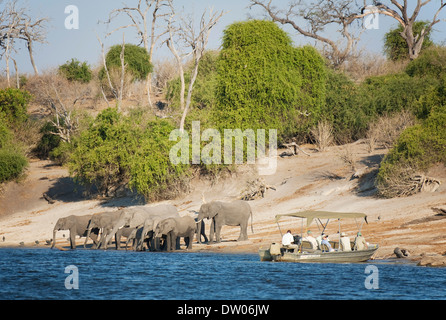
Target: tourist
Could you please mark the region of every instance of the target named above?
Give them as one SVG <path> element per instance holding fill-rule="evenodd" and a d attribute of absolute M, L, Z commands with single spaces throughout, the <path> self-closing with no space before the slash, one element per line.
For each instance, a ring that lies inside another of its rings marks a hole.
<path fill-rule="evenodd" d="M 282 244 L 283 246 L 289 248 L 296 249 L 299 247 L 295 244 L 294 243 L 294 237 L 291 233 L 291 230 L 288 230 L 286 234 L 282 237 Z"/>
<path fill-rule="evenodd" d="M 307 232 L 307 236 L 302 240 L 308 241 L 311 245 L 312 249 L 315 250 L 318 248 L 318 244 L 316 240 L 312 235 L 312 231 L 310 230 L 308 230 Z"/>
<path fill-rule="evenodd" d="M 343 231 L 340 235 L 340 250 L 343 251 L 351 251 L 351 246 L 350 239 Z"/>
<path fill-rule="evenodd" d="M 364 237 L 362 236 L 361 232 L 358 232 L 354 242 L 354 250 L 363 250 L 367 248 L 368 247 Z"/>
<path fill-rule="evenodd" d="M 335 251 L 334 250 L 329 242 L 328 235 L 326 234 L 325 233 L 322 237 L 321 245 L 323 245 L 327 246 L 329 252 Z"/>

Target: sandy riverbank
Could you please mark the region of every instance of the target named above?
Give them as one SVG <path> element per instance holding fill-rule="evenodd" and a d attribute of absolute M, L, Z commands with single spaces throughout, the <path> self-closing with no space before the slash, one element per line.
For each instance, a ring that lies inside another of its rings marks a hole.
<path fill-rule="evenodd" d="M 365 212 L 368 216 L 368 224 L 363 224 L 362 231 L 368 242 L 381 245 L 376 258 L 392 258 L 394 247 L 407 248 L 414 258 L 424 253 L 444 254 L 446 250 L 446 217 L 437 216 L 431 208 L 446 208 L 446 171 L 444 167 L 433 168 L 431 175 L 444 182 L 435 193 L 421 193 L 407 198 L 379 199 L 373 195 L 372 177 L 386 150 L 376 150 L 369 154 L 364 144 L 357 143 L 346 146 L 334 146 L 323 152 L 316 152 L 311 145 L 303 147 L 311 156 L 302 155 L 286 158 L 278 158 L 277 172 L 273 175 L 263 177 L 266 183 L 275 187 L 266 191 L 264 198 L 249 201 L 254 213 L 254 233 L 248 230 L 249 241 L 236 242 L 240 229 L 236 227 L 222 227 L 223 243 L 208 245 L 194 245 L 194 251 L 228 252 L 232 253 L 247 252 L 256 253 L 259 248 L 280 239 L 280 234 L 274 220 L 276 214 L 307 210 L 321 210 L 345 212 Z M 10 183 L 4 187 L 0 201 L 0 247 L 31 246 L 46 246 L 46 240 L 52 239 L 52 230 L 58 218 L 73 214 L 83 215 L 118 209 L 118 206 L 137 205 L 136 199 L 124 198 L 111 200 L 83 199 L 81 190 L 71 180 L 66 169 L 53 165 L 50 161 L 32 160 L 26 178 L 19 183 Z M 239 199 L 249 180 L 256 176 L 253 168 L 245 168 L 231 177 L 221 178 L 216 182 L 193 180 L 191 193 L 167 202 L 176 205 L 181 215 L 190 214 L 189 210 L 199 210 L 203 192 L 207 201 Z M 340 155 L 346 147 L 354 154 L 360 178 L 351 179 L 352 171 L 341 159 Z M 341 229 L 353 237 L 357 229 L 355 222 L 342 222 Z M 281 222 L 281 228 L 300 232 L 300 227 L 292 219 Z M 57 233 L 57 244 L 63 246 L 67 244 L 68 231 Z M 327 232 L 336 240 L 338 227 L 337 223 L 329 225 Z M 56 200 L 52 205 L 41 196 L 45 192 Z M 316 233 L 318 229 L 314 224 L 310 229 Z"/>

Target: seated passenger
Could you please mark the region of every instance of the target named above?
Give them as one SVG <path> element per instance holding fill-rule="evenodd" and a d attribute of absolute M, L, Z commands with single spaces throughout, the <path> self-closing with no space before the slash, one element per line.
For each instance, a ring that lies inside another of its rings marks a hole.
<path fill-rule="evenodd" d="M 283 246 L 289 248 L 296 249 L 299 247 L 295 244 L 294 243 L 294 238 L 292 234 L 291 235 L 291 230 L 288 230 L 286 234 L 283 236 L 282 240 L 282 244 Z"/>
<path fill-rule="evenodd" d="M 317 250 L 318 248 L 318 244 L 316 240 L 312 235 L 311 229 L 310 231 L 309 229 L 307 232 L 307 236 L 302 240 L 308 241 L 310 243 L 313 250 Z"/>
<path fill-rule="evenodd" d="M 354 250 L 363 250 L 368 248 L 366 247 L 368 247 L 364 237 L 362 236 L 361 232 L 358 232 L 356 237 L 354 241 Z"/>
<path fill-rule="evenodd" d="M 327 247 L 329 251 L 329 252 L 333 252 L 334 250 L 329 242 L 328 235 L 326 234 L 322 236 L 321 246 L 322 245 L 328 246 Z"/>
<path fill-rule="evenodd" d="M 343 251 L 351 251 L 351 246 L 350 239 L 343 231 L 340 235 L 340 250 Z"/>

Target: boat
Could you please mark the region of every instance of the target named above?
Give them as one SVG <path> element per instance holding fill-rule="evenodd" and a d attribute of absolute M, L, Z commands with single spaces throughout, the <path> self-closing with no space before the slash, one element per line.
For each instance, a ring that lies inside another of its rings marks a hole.
<path fill-rule="evenodd" d="M 341 234 L 341 220 L 346 219 L 354 219 L 358 223 L 357 219 L 363 220 L 358 229 L 360 233 L 364 221 L 367 223 L 367 217 L 365 213 L 345 212 L 313 211 L 303 211 L 292 213 L 276 215 L 275 219 L 281 235 L 283 234 L 280 228 L 279 221 L 285 218 L 298 218 L 302 219 L 301 228 L 301 236 L 294 239 L 301 239 L 297 241 L 299 245 L 291 246 L 283 246 L 282 243 L 273 243 L 266 247 L 259 249 L 260 261 L 290 262 L 305 263 L 354 263 L 363 262 L 372 259 L 379 247 L 378 244 L 369 244 L 363 249 L 357 250 L 355 242 L 351 242 L 351 250 L 345 251 L 341 250 L 339 246 L 339 241 L 331 241 L 329 242 L 333 250 L 329 250 L 327 246 L 318 242 L 318 246 L 314 247 L 311 243 L 302 239 L 304 228 L 304 219 L 306 219 L 306 230 L 315 221 L 323 228 L 321 233 L 323 234 L 330 220 L 337 220 L 339 224 L 338 234 Z M 325 225 L 321 220 L 327 219 Z"/>

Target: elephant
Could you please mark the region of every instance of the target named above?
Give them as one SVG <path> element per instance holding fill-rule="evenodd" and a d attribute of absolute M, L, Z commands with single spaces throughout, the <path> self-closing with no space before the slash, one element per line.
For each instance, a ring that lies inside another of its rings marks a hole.
<path fill-rule="evenodd" d="M 155 229 L 155 237 L 157 238 L 163 235 L 167 235 L 167 243 L 166 250 L 169 251 L 176 249 L 179 249 L 179 242 L 177 242 L 177 238 L 184 237 L 185 242 L 188 249 L 192 249 L 192 244 L 195 232 L 196 232 L 196 222 L 192 217 L 188 216 L 183 217 L 169 218 L 163 220 L 159 222 Z"/>
<path fill-rule="evenodd" d="M 145 206 L 140 206 L 130 207 L 122 209 L 122 213 L 118 219 L 113 220 L 113 225 L 111 229 L 107 234 L 105 240 L 107 244 L 118 231 L 120 229 L 124 227 L 133 228 L 138 228 L 144 225 L 145 219 L 152 217 L 159 216 L 163 218 L 174 217 L 179 217 L 178 211 L 175 206 L 169 204 L 163 205 L 152 206 L 151 207 Z"/>
<path fill-rule="evenodd" d="M 205 225 L 203 219 L 199 220 L 197 219 L 199 218 L 195 217 L 196 224 L 197 224 L 196 228 L 197 232 L 197 241 L 198 243 L 202 243 L 201 238 L 202 235 L 204 238 L 204 242 L 207 243 L 208 243 L 208 239 L 205 233 Z M 200 213 L 194 210 L 187 210 L 190 212 L 194 214 L 194 215 L 198 215 Z M 198 227 L 198 224 L 200 224 L 200 227 Z M 198 230 L 200 230 L 200 233 L 198 233 Z"/>
<path fill-rule="evenodd" d="M 205 225 L 203 220 L 199 221 L 196 219 L 195 218 L 196 223 L 197 237 L 197 241 L 198 243 L 202 243 L 201 238 L 202 235 L 204 238 L 204 242 L 206 243 L 210 242 L 209 241 L 205 233 Z M 198 224 L 200 224 L 199 228 L 198 225 Z M 213 225 L 212 226 L 213 228 Z M 199 230 L 201 231 L 198 231 Z"/>
<path fill-rule="evenodd" d="M 125 227 L 118 230 L 115 235 L 115 244 L 116 250 L 120 250 L 121 238 L 123 236 L 127 238 L 126 243 L 126 249 L 131 240 L 132 242 L 132 250 L 135 244 L 136 236 L 136 234 L 138 229 L 136 228 Z"/>
<path fill-rule="evenodd" d="M 97 228 L 102 229 L 102 235 L 99 244 L 96 248 L 102 248 L 106 249 L 110 239 L 106 238 L 111 232 L 117 221 L 121 220 L 124 213 L 122 209 L 121 210 L 99 213 L 95 214 L 91 217 L 90 222 L 88 226 L 87 238 L 84 244 L 84 248 L 89 236 L 92 229 Z"/>
<path fill-rule="evenodd" d="M 214 201 L 202 204 L 196 222 L 200 222 L 205 218 L 212 219 L 210 231 L 209 241 L 213 242 L 214 231 L 216 236 L 216 242 L 221 242 L 220 232 L 223 225 L 236 226 L 240 226 L 241 230 L 240 235 L 237 241 L 241 241 L 248 240 L 247 231 L 249 216 L 251 216 L 251 232 L 253 232 L 252 219 L 252 211 L 250 205 L 246 202 L 242 200 L 238 200 L 231 202 Z M 201 224 L 199 223 L 197 233 L 201 235 Z"/>
<path fill-rule="evenodd" d="M 99 229 L 97 228 L 92 229 L 90 233 L 87 234 L 87 229 L 92 215 L 79 216 L 71 215 L 70 216 L 59 218 L 54 227 L 53 231 L 52 246 L 51 248 L 54 248 L 56 240 L 55 237 L 57 231 L 62 230 L 70 230 L 70 249 L 76 249 L 75 240 L 75 236 L 77 235 L 80 237 L 90 237 L 96 245 L 99 233 Z"/>
<path fill-rule="evenodd" d="M 150 244 L 149 249 L 155 250 L 159 249 L 159 238 L 154 237 L 154 233 L 155 229 L 159 222 L 166 218 L 165 217 L 159 216 L 153 216 L 145 220 L 143 225 L 138 229 L 137 229 L 135 237 L 136 237 L 136 250 L 141 251 L 143 250 L 143 245 L 145 240 L 148 239 Z"/>

